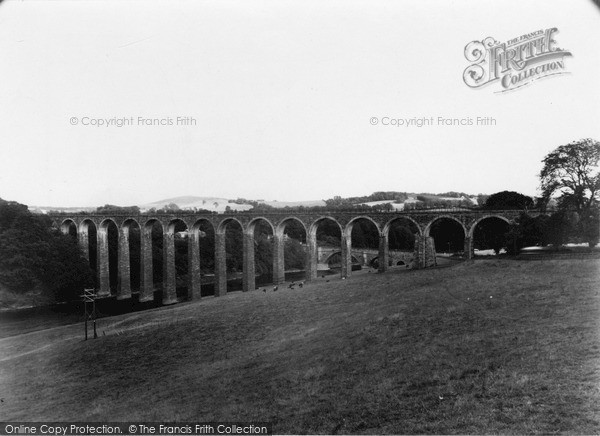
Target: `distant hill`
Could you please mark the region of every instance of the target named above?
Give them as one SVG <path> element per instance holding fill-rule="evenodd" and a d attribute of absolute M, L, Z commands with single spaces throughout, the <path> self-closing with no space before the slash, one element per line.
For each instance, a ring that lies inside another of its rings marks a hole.
<path fill-rule="evenodd" d="M 96 207 L 70 207 L 48 206 L 28 206 L 28 208 L 32 213 L 41 214 L 45 214 L 51 211 L 56 211 L 69 213 L 86 212 L 92 212 L 96 210 Z"/>
<path fill-rule="evenodd" d="M 374 201 L 361 203 L 357 203 L 357 205 L 362 205 L 371 206 L 369 207 L 385 204 L 391 204 L 395 211 L 396 210 L 404 210 L 404 203 L 396 203 L 396 200 L 381 200 L 377 201 Z"/>
<path fill-rule="evenodd" d="M 171 204 L 176 204 L 181 209 L 203 209 L 220 213 L 224 212 L 228 205 L 233 210 L 243 211 L 251 209 L 253 205 L 247 204 L 230 203 L 229 199 L 217 197 L 182 196 L 165 199 L 150 203 L 139 205 L 140 209 L 144 211 L 154 208 L 159 209 Z"/>
<path fill-rule="evenodd" d="M 305 207 L 321 207 L 326 206 L 326 202 L 323 200 L 313 200 L 311 201 L 293 201 L 289 202 L 283 201 L 258 201 L 261 203 L 271 206 L 275 208 L 296 207 L 304 206 Z"/>
<path fill-rule="evenodd" d="M 168 198 L 153 202 L 137 205 L 143 213 L 151 209 L 160 209 L 173 204 L 183 210 L 203 209 L 213 212 L 222 213 L 228 210 L 244 211 L 251 210 L 257 204 L 263 204 L 278 209 L 288 207 L 324 207 L 329 205 L 342 204 L 350 206 L 357 205 L 375 206 L 385 204 L 391 204 L 394 210 L 403 210 L 418 203 L 433 204 L 437 202 L 455 203 L 470 203 L 474 206 L 478 205 L 477 197 L 462 193 L 449 193 L 439 194 L 419 193 L 379 192 L 363 197 L 350 197 L 346 198 L 336 197 L 331 200 L 283 201 L 248 200 L 240 199 L 234 200 L 221 197 L 205 196 L 183 196 Z M 97 207 L 69 207 L 47 206 L 29 206 L 30 210 L 35 213 L 47 213 L 52 210 L 72 213 L 81 211 L 88 212 L 94 212 Z"/>
<path fill-rule="evenodd" d="M 386 204 L 391 204 L 394 210 L 403 210 L 409 206 L 407 205 L 413 205 L 419 203 L 431 203 L 433 204 L 441 202 L 459 205 L 461 203 L 470 205 L 471 206 L 478 206 L 478 200 L 476 196 L 467 196 L 466 194 L 458 196 L 450 196 L 431 194 L 417 194 L 407 193 L 406 197 L 403 201 L 390 199 L 386 200 L 370 201 L 366 202 L 354 203 L 358 205 L 375 206 Z"/>
<path fill-rule="evenodd" d="M 235 202 L 229 199 L 217 197 L 182 196 L 166 199 L 138 206 L 143 210 L 147 210 L 153 208 L 159 209 L 169 204 L 175 204 L 182 209 L 193 209 L 195 208 L 218 212 L 224 212 L 227 207 L 233 210 L 243 211 L 253 209 L 252 204 Z M 322 200 L 298 201 L 286 202 L 257 200 L 256 202 L 277 208 L 305 206 L 305 207 L 324 206 L 327 204 Z"/>

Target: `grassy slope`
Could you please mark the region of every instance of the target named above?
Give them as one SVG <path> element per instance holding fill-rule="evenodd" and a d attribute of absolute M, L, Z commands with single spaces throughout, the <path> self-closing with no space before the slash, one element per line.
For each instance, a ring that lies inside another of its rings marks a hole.
<path fill-rule="evenodd" d="M 81 342 L 81 326 L 66 326 L 0 340 L 0 419 L 95 420 L 249 420 L 274 421 L 276 433 L 600 433 L 600 346 L 598 338 L 600 319 L 600 260 L 558 260 L 522 262 L 493 260 L 466 264 L 447 269 L 360 275 L 345 281 L 317 282 L 301 289 L 229 294 L 225 297 L 101 320 L 99 340 Z"/>

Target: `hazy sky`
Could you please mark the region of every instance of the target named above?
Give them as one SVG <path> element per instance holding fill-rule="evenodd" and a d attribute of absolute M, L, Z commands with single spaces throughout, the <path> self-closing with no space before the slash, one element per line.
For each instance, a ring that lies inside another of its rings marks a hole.
<path fill-rule="evenodd" d="M 5 1 L 0 6 L 0 197 L 32 205 L 79 206 L 140 204 L 174 196 L 189 195 L 292 201 L 367 194 L 382 190 L 421 192 L 462 191 L 475 194 L 512 190 L 535 196 L 542 158 L 557 146 L 584 137 L 600 138 L 600 11 L 591 0 L 439 1 L 113 1 Z M 513 91 L 501 93 L 499 83 L 473 90 L 463 82 L 466 44 L 491 36 L 501 43 L 538 30 L 556 27 L 555 44 L 574 55 L 564 59 L 566 74 L 549 77 Z M 496 126 L 385 126 L 383 120 L 418 117 L 469 118 L 494 117 Z M 100 119 L 127 120 L 130 125 L 91 126 Z M 173 125 L 143 125 L 138 118 L 172 120 Z M 196 125 L 177 125 L 177 117 L 193 117 Z"/>

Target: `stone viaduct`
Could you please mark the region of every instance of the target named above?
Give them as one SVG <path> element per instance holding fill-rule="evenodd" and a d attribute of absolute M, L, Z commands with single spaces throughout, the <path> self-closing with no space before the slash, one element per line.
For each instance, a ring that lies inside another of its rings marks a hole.
<path fill-rule="evenodd" d="M 324 220 L 330 220 L 338 225 L 341 233 L 341 276 L 346 277 L 352 273 L 352 243 L 351 236 L 354 223 L 361 219 L 370 221 L 376 228 L 379 234 L 379 272 L 386 272 L 389 259 L 388 235 L 391 227 L 397 220 L 407 220 L 415 225 L 417 242 L 429 239 L 432 223 L 443 218 L 458 222 L 464 233 L 465 256 L 469 259 L 472 255 L 472 240 L 476 226 L 484 219 L 497 218 L 509 223 L 519 216 L 520 211 L 509 210 L 491 211 L 464 209 L 439 209 L 403 212 L 341 211 L 301 211 L 287 212 L 214 214 L 187 212 L 143 214 L 135 215 L 81 213 L 77 214 L 50 214 L 54 225 L 66 234 L 74 226 L 81 249 L 89 260 L 89 232 L 91 227 L 96 228 L 97 248 L 97 297 L 110 296 L 108 245 L 108 227 L 113 222 L 118 230 L 118 280 L 117 299 L 131 298 L 129 233 L 132 226 L 139 226 L 141 238 L 140 287 L 140 301 L 153 300 L 152 240 L 151 231 L 156 222 L 163 228 L 163 304 L 176 303 L 175 228 L 178 223 L 185 224 L 188 234 L 188 299 L 200 298 L 201 277 L 199 252 L 200 226 L 208 224 L 215 232 L 215 296 L 224 295 L 227 291 L 225 235 L 227 225 L 235 221 L 241 226 L 243 233 L 243 291 L 255 290 L 254 230 L 257 223 L 263 221 L 271 228 L 273 236 L 273 283 L 278 284 L 284 282 L 284 232 L 287 224 L 293 221 L 299 222 L 305 230 L 307 246 L 306 267 L 306 281 L 317 278 L 317 229 Z"/>

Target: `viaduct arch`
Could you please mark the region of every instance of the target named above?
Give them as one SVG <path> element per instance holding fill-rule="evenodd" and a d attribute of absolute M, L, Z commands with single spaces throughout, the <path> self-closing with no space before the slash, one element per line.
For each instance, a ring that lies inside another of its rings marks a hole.
<path fill-rule="evenodd" d="M 243 291 L 255 290 L 254 229 L 259 221 L 266 222 L 272 231 L 273 249 L 273 283 L 278 284 L 284 282 L 284 264 L 283 253 L 286 225 L 292 221 L 299 222 L 306 233 L 306 280 L 314 280 L 317 276 L 317 228 L 323 220 L 330 220 L 339 226 L 341 236 L 342 278 L 351 275 L 352 265 L 352 226 L 360 219 L 366 219 L 374 225 L 379 235 L 379 271 L 384 272 L 388 269 L 389 253 L 388 242 L 390 229 L 395 221 L 403 219 L 415 225 L 417 238 L 428 239 L 433 222 L 441 218 L 448 218 L 456 221 L 462 226 L 465 236 L 465 252 L 467 259 L 472 257 L 472 240 L 475 228 L 482 221 L 488 218 L 498 218 L 508 223 L 513 222 L 521 212 L 516 210 L 486 211 L 466 209 L 439 209 L 404 212 L 393 212 L 333 211 L 327 213 L 317 212 L 274 212 L 257 214 L 247 213 L 212 214 L 188 212 L 131 215 L 125 214 L 50 214 L 54 225 L 67 235 L 75 225 L 79 245 L 86 257 L 90 259 L 91 239 L 89 230 L 94 229 L 96 233 L 97 286 L 99 297 L 110 296 L 108 261 L 107 229 L 111 222 L 118 228 L 118 270 L 119 284 L 116 297 L 122 299 L 131 297 L 129 262 L 129 235 L 131 226 L 138 226 L 140 230 L 140 301 L 153 300 L 152 255 L 152 227 L 158 224 L 163 231 L 163 304 L 171 304 L 177 302 L 176 293 L 174 251 L 175 222 L 184 223 L 188 233 L 188 299 L 200 298 L 200 258 L 199 253 L 200 227 L 201 223 L 208 223 L 215 232 L 215 296 L 225 295 L 227 291 L 225 236 L 226 226 L 233 220 L 240 225 L 243 235 Z M 540 215 L 538 211 L 528 211 L 531 216 Z"/>

